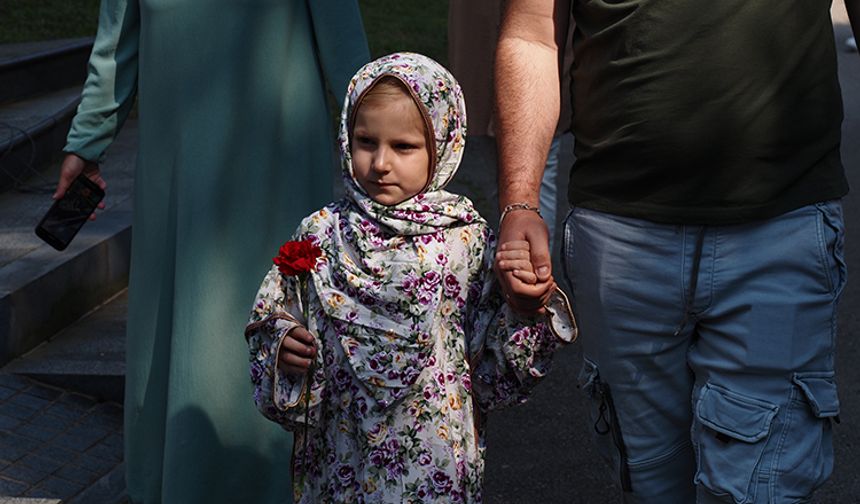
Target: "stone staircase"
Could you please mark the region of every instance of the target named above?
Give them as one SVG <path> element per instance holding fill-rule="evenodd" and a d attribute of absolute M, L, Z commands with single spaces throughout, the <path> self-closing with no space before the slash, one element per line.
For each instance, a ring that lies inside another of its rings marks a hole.
<path fill-rule="evenodd" d="M 125 291 L 128 279 L 133 173 L 136 150 L 136 121 L 130 120 L 109 152 L 101 171 L 109 184 L 105 201 L 107 208 L 94 222 L 87 223 L 66 251 L 57 252 L 34 235 L 33 229 L 51 204 L 66 135 L 79 100 L 93 39 L 89 38 L 0 46 L 0 222 L 0 364 L 2 372 L 24 374 L 55 385 L 116 401 L 121 400 L 124 370 Z"/>

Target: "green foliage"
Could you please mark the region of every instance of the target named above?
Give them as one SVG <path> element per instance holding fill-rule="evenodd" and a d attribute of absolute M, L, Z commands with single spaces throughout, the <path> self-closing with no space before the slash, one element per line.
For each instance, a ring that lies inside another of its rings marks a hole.
<path fill-rule="evenodd" d="M 372 58 L 399 51 L 411 51 L 424 54 L 446 65 L 447 61 L 447 19 L 448 1 L 432 0 L 419 1 L 409 0 L 359 0 Z"/>
<path fill-rule="evenodd" d="M 443 64 L 447 64 L 447 0 L 359 0 L 372 57 L 377 57 L 396 51 L 413 51 L 428 55 Z M 0 0 L 0 43 L 25 42 L 78 37 L 94 35 L 97 27 L 99 0 Z"/>
<path fill-rule="evenodd" d="M 14 43 L 89 36 L 95 35 L 98 20 L 99 0 L 0 0 L 0 43 Z"/>

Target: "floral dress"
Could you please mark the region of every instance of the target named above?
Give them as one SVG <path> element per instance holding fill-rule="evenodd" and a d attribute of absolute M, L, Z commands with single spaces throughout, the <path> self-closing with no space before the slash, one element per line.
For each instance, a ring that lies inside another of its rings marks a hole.
<path fill-rule="evenodd" d="M 250 348 L 250 369 L 256 405 L 266 417 L 294 433 L 294 489 L 296 502 L 481 502 L 482 493 L 485 412 L 521 402 L 548 371 L 554 350 L 577 335 L 575 324 L 563 292 L 556 290 L 545 314 L 529 320 L 515 315 L 504 302 L 492 269 L 496 241 L 491 230 L 467 199 L 441 190 L 460 164 L 465 113 L 459 88 L 444 68 L 420 55 L 399 53 L 374 62 L 358 72 L 351 85 L 343 115 L 344 125 L 364 92 L 382 75 L 393 75 L 410 84 L 438 142 L 430 183 L 426 191 L 392 208 L 371 201 L 352 177 L 345 125 L 340 132 L 347 196 L 307 217 L 299 227 L 293 239 L 310 240 L 322 250 L 304 293 L 296 277 L 283 275 L 273 266 L 260 287 L 245 334 Z M 276 364 L 283 337 L 298 324 L 307 327 L 316 337 L 318 350 L 309 374 L 287 375 Z"/>

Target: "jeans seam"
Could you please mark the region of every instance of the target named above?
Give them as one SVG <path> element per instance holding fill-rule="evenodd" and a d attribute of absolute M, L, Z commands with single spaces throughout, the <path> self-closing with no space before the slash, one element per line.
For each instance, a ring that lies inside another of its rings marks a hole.
<path fill-rule="evenodd" d="M 769 480 L 768 485 L 770 500 L 776 503 L 776 483 L 779 477 L 780 470 L 779 465 L 785 441 L 791 428 L 791 424 L 793 415 L 793 404 L 797 396 L 797 387 L 792 383 L 786 408 L 785 418 L 782 423 L 782 427 L 780 437 L 775 448 L 774 456 L 769 473 Z"/>

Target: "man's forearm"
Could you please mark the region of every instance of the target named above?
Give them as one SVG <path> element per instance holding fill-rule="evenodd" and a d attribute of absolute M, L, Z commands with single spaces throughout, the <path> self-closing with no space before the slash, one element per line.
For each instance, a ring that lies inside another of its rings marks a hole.
<path fill-rule="evenodd" d="M 503 23 L 496 55 L 495 69 L 497 128 L 499 151 L 499 202 L 501 207 L 514 202 L 523 202 L 538 206 L 540 183 L 547 154 L 558 120 L 560 104 L 559 91 L 558 46 L 553 38 L 552 9 L 548 18 L 521 12 L 509 12 Z"/>

